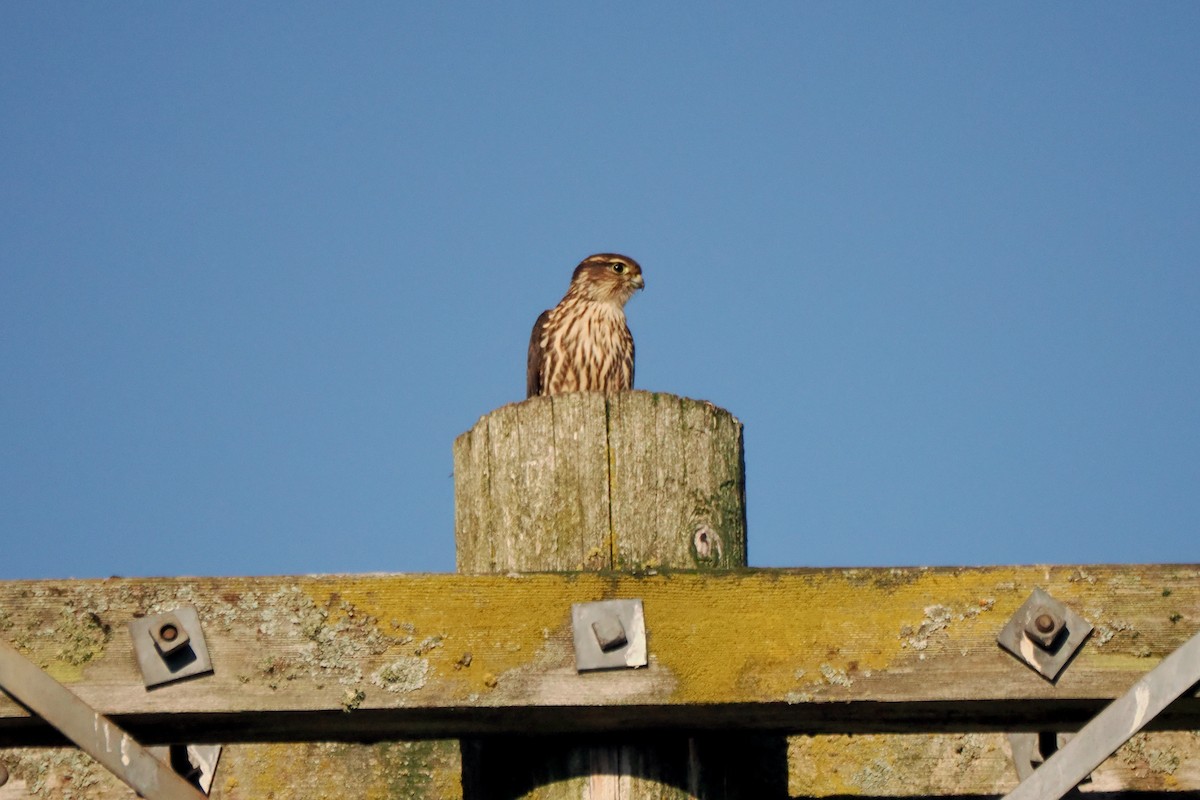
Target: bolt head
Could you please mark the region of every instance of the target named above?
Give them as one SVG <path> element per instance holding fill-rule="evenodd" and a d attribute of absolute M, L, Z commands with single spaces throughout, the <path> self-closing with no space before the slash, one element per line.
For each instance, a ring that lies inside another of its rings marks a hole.
<path fill-rule="evenodd" d="M 608 653 L 629 643 L 623 626 L 619 618 L 615 615 L 608 615 L 601 619 L 593 622 L 591 627 L 602 652 Z"/>
<path fill-rule="evenodd" d="M 1059 637 L 1064 628 L 1064 618 L 1054 610 L 1043 606 L 1038 606 L 1030 612 L 1024 630 L 1027 637 L 1042 649 L 1049 649 Z"/>
<path fill-rule="evenodd" d="M 189 644 L 190 638 L 180 620 L 172 614 L 168 614 L 159 622 L 151 627 L 149 633 L 159 653 L 164 657 L 171 655 Z"/>

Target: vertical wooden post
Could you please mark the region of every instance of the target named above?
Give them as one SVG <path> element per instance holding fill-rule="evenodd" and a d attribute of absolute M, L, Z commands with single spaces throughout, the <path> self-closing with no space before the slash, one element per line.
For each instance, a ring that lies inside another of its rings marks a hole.
<path fill-rule="evenodd" d="M 594 392 L 537 398 L 495 410 L 458 438 L 454 446 L 457 565 L 460 572 L 635 570 L 659 567 L 687 569 L 729 569 L 747 564 L 742 426 L 731 414 L 710 404 L 666 394 L 632 391 L 608 397 Z M 614 735 L 563 742 L 563 737 L 491 738 L 463 741 L 463 785 L 465 799 L 696 800 L 703 798 L 770 798 L 787 796 L 786 740 L 782 737 L 669 734 Z M 647 608 L 652 653 L 653 608 Z"/>

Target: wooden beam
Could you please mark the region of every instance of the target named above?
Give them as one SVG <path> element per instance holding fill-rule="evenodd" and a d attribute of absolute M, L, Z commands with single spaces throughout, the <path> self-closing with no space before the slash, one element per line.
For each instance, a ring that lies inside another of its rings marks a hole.
<path fill-rule="evenodd" d="M 300 743 L 231 745 L 223 749 L 210 796 L 210 800 L 237 800 L 347 798 L 402 798 L 406 800 L 462 800 L 458 741 L 426 740 L 411 742 L 390 742 L 367 745 L 351 743 Z M 0 748 L 0 761 L 9 779 L 0 783 L 0 800 L 136 800 L 135 793 L 84 753 L 64 748 Z"/>
<path fill-rule="evenodd" d="M 965 734 L 931 734 L 796 736 L 789 740 L 789 797 L 934 797 L 961 798 L 1003 795 L 1016 787 L 1018 780 L 1007 736 L 999 733 L 973 733 Z M 1200 791 L 1200 732 L 1164 731 L 1138 735 L 1096 770 L 1083 786 L 1083 797 L 1111 797 L 1120 792 L 1194 793 Z M 1169 796 L 1139 794 L 1130 796 L 1140 798 Z"/>
<path fill-rule="evenodd" d="M 789 798 L 945 797 L 949 800 L 1000 795 L 1015 787 L 1017 779 L 1005 735 L 996 733 L 934 734 L 796 736 L 789 739 Z M 224 749 L 211 797 L 215 800 L 258 800 L 262 798 L 395 797 L 417 800 L 461 800 L 457 741 L 428 741 L 369 744 L 341 743 L 263 744 L 230 745 Z M 1200 792 L 1200 732 L 1157 732 L 1139 735 L 1094 773 L 1083 797 L 1137 791 L 1137 799 Z M 0 749 L 0 761 L 10 773 L 10 780 L 0 786 L 0 800 L 27 800 L 31 797 L 62 797 L 67 786 L 91 800 L 134 800 L 134 793 L 81 752 L 57 748 Z"/>
<path fill-rule="evenodd" d="M 99 711 L 112 717 L 146 744 L 170 742 L 349 741 L 500 733 L 735 728 L 811 733 L 999 731 L 1078 727 L 1200 628 L 1200 566 L 1111 566 L 1107 567 L 1000 567 L 971 569 L 751 570 L 734 574 L 680 573 L 641 576 L 598 574 L 501 576 L 393 575 L 266 578 L 182 578 L 0 583 L 0 633 Z M 994 637 L 1035 585 L 1042 587 L 1096 624 L 1096 633 L 1056 683 L 1050 684 L 998 648 Z M 181 604 L 197 605 L 215 666 L 215 675 L 147 691 L 141 684 L 126 625 L 130 618 Z M 641 670 L 577 675 L 573 669 L 569 604 L 612 597 L 641 597 L 645 603 L 651 665 Z M 5 697 L 0 699 L 0 746 L 61 742 L 48 726 Z M 1180 700 L 1161 720 L 1161 728 L 1200 729 L 1200 699 Z"/>

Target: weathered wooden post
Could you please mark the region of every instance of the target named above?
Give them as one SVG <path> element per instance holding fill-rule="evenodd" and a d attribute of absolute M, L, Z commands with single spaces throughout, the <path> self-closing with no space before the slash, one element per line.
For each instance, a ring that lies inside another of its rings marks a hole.
<path fill-rule="evenodd" d="M 495 410 L 458 438 L 454 445 L 457 565 L 460 572 L 694 569 L 725 569 L 746 566 L 746 536 L 742 426 L 731 414 L 710 404 L 666 394 L 632 391 L 610 396 L 587 393 L 535 398 Z M 463 741 L 464 796 L 470 800 L 481 798 L 671 798 L 783 797 L 786 793 L 786 743 L 783 737 L 665 734 L 620 735 L 583 741 L 534 735 L 526 740 L 477 739 Z M 646 608 L 650 656 L 653 669 L 653 607 Z M 703 624 L 703 608 L 697 608 L 697 624 Z"/>

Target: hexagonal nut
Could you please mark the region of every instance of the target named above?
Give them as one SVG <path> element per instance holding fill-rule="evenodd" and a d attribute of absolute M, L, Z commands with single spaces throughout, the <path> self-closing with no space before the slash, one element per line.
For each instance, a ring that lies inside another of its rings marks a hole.
<path fill-rule="evenodd" d="M 1024 627 L 1024 634 L 1038 646 L 1046 649 L 1051 647 L 1064 629 L 1064 620 L 1062 616 L 1046 606 L 1036 606 L 1029 614 Z"/>
<path fill-rule="evenodd" d="M 159 652 L 165 657 L 177 652 L 188 645 L 190 641 L 189 635 L 181 622 L 175 614 L 169 613 L 163 615 L 159 621 L 150 627 L 149 632 Z"/>

